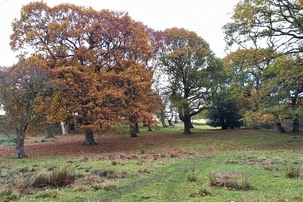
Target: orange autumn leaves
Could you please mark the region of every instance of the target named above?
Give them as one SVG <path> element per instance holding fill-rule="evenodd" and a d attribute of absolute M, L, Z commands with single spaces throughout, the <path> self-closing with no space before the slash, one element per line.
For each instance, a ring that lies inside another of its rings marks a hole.
<path fill-rule="evenodd" d="M 152 80 L 152 73 L 147 67 L 147 61 L 152 57 L 152 50 L 146 28 L 143 24 L 132 20 L 126 13 L 103 10 L 99 11 L 70 4 L 60 4 L 51 8 L 42 2 L 34 2 L 22 7 L 21 17 L 13 22 L 13 33 L 11 37 L 11 45 L 14 50 L 20 51 L 29 47 L 32 52 L 25 56 L 30 57 L 34 56 L 45 64 L 51 73 L 53 81 L 59 86 L 50 97 L 40 96 L 36 103 L 38 112 L 48 113 L 51 122 L 54 116 L 58 121 L 66 119 L 68 114 L 76 114 L 83 122 L 83 129 L 94 129 L 101 126 L 105 128 L 118 122 L 129 123 L 130 115 L 135 122 L 146 120 L 152 121 L 152 116 L 161 106 L 160 98 L 154 94 L 151 88 Z"/>

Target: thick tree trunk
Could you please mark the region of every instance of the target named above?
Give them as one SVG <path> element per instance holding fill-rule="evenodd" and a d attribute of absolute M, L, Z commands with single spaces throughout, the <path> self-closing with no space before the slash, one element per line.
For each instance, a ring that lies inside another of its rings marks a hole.
<path fill-rule="evenodd" d="M 130 124 L 130 136 L 133 137 L 138 137 L 137 133 L 137 129 L 135 124 Z"/>
<path fill-rule="evenodd" d="M 287 131 L 283 128 L 283 127 L 281 123 L 282 122 L 279 122 L 275 123 L 275 128 L 278 133 L 283 133 Z"/>
<path fill-rule="evenodd" d="M 94 139 L 93 131 L 91 130 L 86 130 L 84 131 L 85 135 L 85 142 L 82 144 L 87 145 L 95 145 L 97 144 Z"/>
<path fill-rule="evenodd" d="M 73 122 L 69 123 L 69 130 L 75 130 L 75 124 L 76 123 Z"/>
<path fill-rule="evenodd" d="M 45 138 L 53 138 L 54 137 L 51 130 L 50 129 L 49 125 L 47 124 L 43 126 L 44 128 L 45 134 Z"/>
<path fill-rule="evenodd" d="M 191 130 L 190 132 L 191 120 L 190 122 L 191 118 L 190 116 L 185 116 L 183 117 L 184 127 L 184 133 L 182 134 L 192 134 Z"/>
<path fill-rule="evenodd" d="M 162 126 L 162 127 L 166 128 L 167 126 L 165 122 L 165 116 L 164 112 L 161 112 L 160 115 L 160 119 Z"/>
<path fill-rule="evenodd" d="M 228 128 L 225 120 L 224 117 L 220 117 L 221 127 L 222 130 L 226 130 Z"/>
<path fill-rule="evenodd" d="M 137 122 L 135 125 L 136 129 L 136 133 L 140 133 L 139 126 L 139 124 Z"/>
<path fill-rule="evenodd" d="M 25 152 L 24 144 L 25 138 L 25 132 L 27 128 L 28 124 L 27 120 L 21 127 L 16 129 L 17 134 L 16 143 L 16 157 L 18 158 L 22 158 L 26 157 Z"/>
<path fill-rule="evenodd" d="M 62 135 L 68 135 L 68 131 L 66 122 L 61 121 Z"/>
<path fill-rule="evenodd" d="M 227 126 L 226 125 L 222 125 L 221 128 L 222 130 L 226 130 L 227 128 Z"/>
<path fill-rule="evenodd" d="M 300 127 L 299 120 L 300 119 L 296 118 L 294 119 L 293 120 L 293 127 L 292 132 L 295 133 L 300 132 Z"/>

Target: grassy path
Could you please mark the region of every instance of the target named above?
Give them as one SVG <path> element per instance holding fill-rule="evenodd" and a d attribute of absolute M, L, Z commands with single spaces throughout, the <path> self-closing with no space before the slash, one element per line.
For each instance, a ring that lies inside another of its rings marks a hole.
<path fill-rule="evenodd" d="M 164 195 L 160 197 L 167 200 L 170 198 L 173 200 L 176 195 L 175 191 L 180 182 L 180 180 L 184 181 L 184 179 L 180 179 L 180 176 L 184 176 L 184 173 L 187 173 L 195 168 L 199 159 L 194 158 L 190 159 L 183 160 L 167 167 L 166 166 L 167 170 L 163 171 L 159 171 L 151 176 L 150 178 L 137 180 L 125 186 L 123 186 L 114 191 L 106 192 L 101 195 L 89 200 L 90 201 L 119 201 L 119 200 L 123 194 L 124 198 L 126 196 L 135 190 L 141 189 L 142 190 L 147 187 L 152 186 L 158 186 L 165 185 L 166 190 Z M 146 196 L 142 195 L 138 200 L 139 201 L 150 199 L 150 201 L 153 201 L 153 197 L 151 196 Z M 154 199 L 155 200 L 159 201 L 159 199 Z"/>

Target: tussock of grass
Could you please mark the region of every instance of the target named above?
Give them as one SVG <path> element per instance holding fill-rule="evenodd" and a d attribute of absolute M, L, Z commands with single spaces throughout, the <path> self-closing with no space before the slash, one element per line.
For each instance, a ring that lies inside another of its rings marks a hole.
<path fill-rule="evenodd" d="M 150 174 L 154 173 L 154 171 L 150 169 L 146 168 L 141 168 L 143 169 L 139 169 L 138 172 L 141 173 Z"/>
<path fill-rule="evenodd" d="M 107 191 L 113 191 L 117 189 L 118 188 L 117 185 L 110 183 L 105 185 L 104 185 L 103 189 Z"/>
<path fill-rule="evenodd" d="M 33 179 L 32 185 L 30 186 L 37 188 L 41 188 L 45 187 L 49 185 L 49 174 L 45 173 L 39 173 L 41 174 L 37 174 Z"/>
<path fill-rule="evenodd" d="M 233 190 L 251 190 L 252 188 L 252 187 L 248 179 L 247 175 L 243 175 L 239 173 L 229 172 L 225 172 L 221 173 L 210 173 L 209 179 L 210 181 L 210 185 L 213 186 L 218 187 L 222 187 L 226 189 Z"/>
<path fill-rule="evenodd" d="M 14 188 L 9 188 L 7 187 L 1 190 L 0 191 L 0 201 L 3 202 L 8 202 L 17 200 L 19 197 L 19 195 L 12 189 Z"/>
<path fill-rule="evenodd" d="M 50 185 L 54 187 L 60 187 L 65 186 L 70 184 L 74 181 L 75 177 L 75 174 L 69 170 L 64 168 L 64 169 L 55 170 L 50 173 Z"/>
<path fill-rule="evenodd" d="M 102 177 L 111 178 L 114 172 L 113 170 L 103 169 L 99 169 L 101 170 L 95 170 L 90 173 L 93 175 L 94 175 Z"/>
<path fill-rule="evenodd" d="M 120 165 L 123 166 L 126 164 L 119 161 L 113 161 L 110 163 L 114 166 Z"/>
<path fill-rule="evenodd" d="M 90 174 L 94 175 L 107 178 L 112 179 L 117 179 L 126 178 L 128 175 L 129 174 L 125 171 L 116 171 L 104 169 L 100 169 L 102 170 L 96 170 L 92 171 L 92 173 Z"/>
<path fill-rule="evenodd" d="M 189 195 L 191 197 L 202 197 L 209 196 L 213 196 L 213 193 L 212 192 L 209 188 L 203 187 L 202 188 L 194 192 Z"/>
<path fill-rule="evenodd" d="M 40 188 L 49 186 L 52 187 L 63 187 L 68 185 L 72 183 L 75 179 L 75 174 L 67 169 L 63 168 L 65 169 L 55 169 L 48 173 L 41 173 L 36 175 L 33 179 L 33 181 L 32 186 L 35 187 Z"/>
<path fill-rule="evenodd" d="M 197 170 L 193 169 L 195 170 L 191 170 L 188 174 L 187 179 L 187 181 L 192 182 L 196 182 L 198 179 L 197 174 L 198 176 Z"/>
<path fill-rule="evenodd" d="M 285 174 L 286 176 L 287 177 L 292 179 L 297 178 L 299 178 L 301 174 L 301 168 L 298 166 L 292 166 L 288 168 Z"/>

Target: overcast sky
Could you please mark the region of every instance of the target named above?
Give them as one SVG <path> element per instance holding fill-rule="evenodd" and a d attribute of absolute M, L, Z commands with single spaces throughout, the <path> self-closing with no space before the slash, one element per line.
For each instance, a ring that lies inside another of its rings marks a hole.
<path fill-rule="evenodd" d="M 173 27 L 184 28 L 188 30 L 193 31 L 206 40 L 210 45 L 211 49 L 215 52 L 217 56 L 222 57 L 225 55 L 224 50 L 225 44 L 223 38 L 222 26 L 229 20 L 229 15 L 232 11 L 234 6 L 239 0 L 156 0 L 81 0 L 43 0 L 50 6 L 62 3 L 70 3 L 85 6 L 92 6 L 95 10 L 108 9 L 118 11 L 126 11 L 134 19 L 142 22 L 152 28 L 158 30 L 162 30 Z M 16 62 L 15 53 L 11 51 L 9 44 L 9 37 L 12 32 L 11 23 L 15 18 L 19 18 L 22 5 L 28 4 L 32 0 L 0 0 L 0 20 L 1 24 L 0 39 L 0 66 L 6 66 L 11 65 Z"/>

